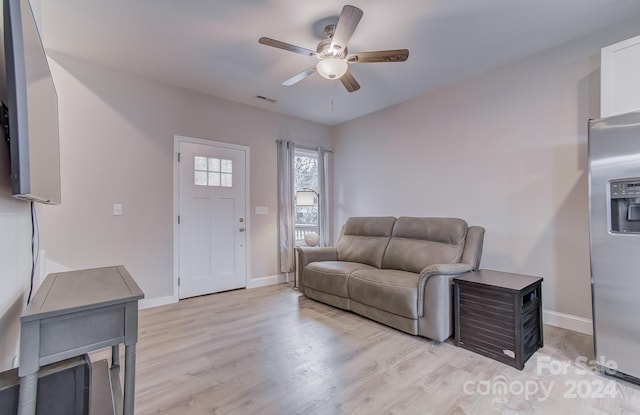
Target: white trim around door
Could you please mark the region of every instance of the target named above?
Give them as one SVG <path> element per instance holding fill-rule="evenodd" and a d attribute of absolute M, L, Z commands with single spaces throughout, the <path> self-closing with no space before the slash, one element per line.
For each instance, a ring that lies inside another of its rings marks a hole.
<path fill-rule="evenodd" d="M 251 252 L 250 191 L 250 147 L 246 146 L 183 136 L 175 135 L 174 140 L 173 163 L 173 260 L 174 264 L 173 269 L 173 296 L 176 303 L 179 299 L 179 288 L 178 284 L 179 270 L 179 231 L 178 227 L 179 203 L 179 166 L 178 162 L 179 146 L 180 143 L 191 143 L 195 144 L 219 147 L 244 151 L 246 156 L 245 194 L 246 227 L 246 246 L 245 267 L 246 271 L 245 286 L 249 286 L 251 272 L 250 265 Z"/>

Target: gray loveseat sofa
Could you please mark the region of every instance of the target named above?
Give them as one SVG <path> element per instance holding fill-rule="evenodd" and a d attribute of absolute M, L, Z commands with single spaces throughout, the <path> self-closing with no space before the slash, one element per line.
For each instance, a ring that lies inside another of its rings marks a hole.
<path fill-rule="evenodd" d="M 484 228 L 477 226 L 468 226 L 465 220 L 454 218 L 374 217 L 351 217 L 344 225 L 336 247 L 318 248 L 298 247 L 298 275 L 299 289 L 308 297 L 333 306 L 353 312 L 408 333 L 443 342 L 453 334 L 452 277 L 478 269 L 481 257 L 484 234 Z"/>

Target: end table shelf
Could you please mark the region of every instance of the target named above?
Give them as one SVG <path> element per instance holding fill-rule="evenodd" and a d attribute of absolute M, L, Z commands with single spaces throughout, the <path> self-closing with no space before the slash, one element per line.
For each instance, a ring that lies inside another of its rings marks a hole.
<path fill-rule="evenodd" d="M 479 270 L 454 278 L 455 314 L 455 344 L 459 346 L 510 365 L 522 370 L 526 361 L 543 345 L 542 294 L 542 278 L 489 270 Z"/>

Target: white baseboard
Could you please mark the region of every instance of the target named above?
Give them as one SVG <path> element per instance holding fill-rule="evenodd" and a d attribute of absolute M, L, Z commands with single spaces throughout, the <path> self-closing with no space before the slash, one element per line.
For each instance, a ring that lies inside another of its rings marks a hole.
<path fill-rule="evenodd" d="M 278 284 L 287 282 L 286 274 L 277 274 L 279 275 L 268 276 L 249 280 L 247 284 L 247 289 L 255 288 Z M 139 300 L 139 309 L 149 308 L 176 303 L 180 300 L 177 296 L 167 296 L 161 297 L 146 299 Z"/>
<path fill-rule="evenodd" d="M 164 297 L 160 297 L 147 299 L 143 299 L 139 301 L 139 309 L 143 309 L 161 306 L 164 305 L 176 303 L 178 302 L 178 298 L 175 296 L 166 296 Z"/>
<path fill-rule="evenodd" d="M 248 280 L 246 289 L 250 289 L 283 283 L 287 282 L 287 274 L 278 274 L 275 275 L 257 278 Z"/>
<path fill-rule="evenodd" d="M 544 309 L 543 312 L 543 318 L 544 324 L 548 324 L 554 326 L 591 335 L 593 334 L 593 329 L 592 320 L 572 315 L 566 314 Z"/>

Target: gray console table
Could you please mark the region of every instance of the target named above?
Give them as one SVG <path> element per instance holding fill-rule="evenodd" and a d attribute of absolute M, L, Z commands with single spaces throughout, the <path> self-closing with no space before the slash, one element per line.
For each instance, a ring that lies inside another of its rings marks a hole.
<path fill-rule="evenodd" d="M 112 365 L 117 367 L 119 363 L 119 343 L 125 343 L 125 362 L 123 408 L 124 415 L 134 415 L 135 381 L 135 361 L 138 315 L 138 300 L 144 298 L 144 294 L 124 266 L 109 267 L 52 274 L 48 275 L 21 316 L 20 357 L 19 375 L 20 383 L 18 415 L 35 415 L 38 372 L 40 367 L 105 347 L 112 347 Z"/>

